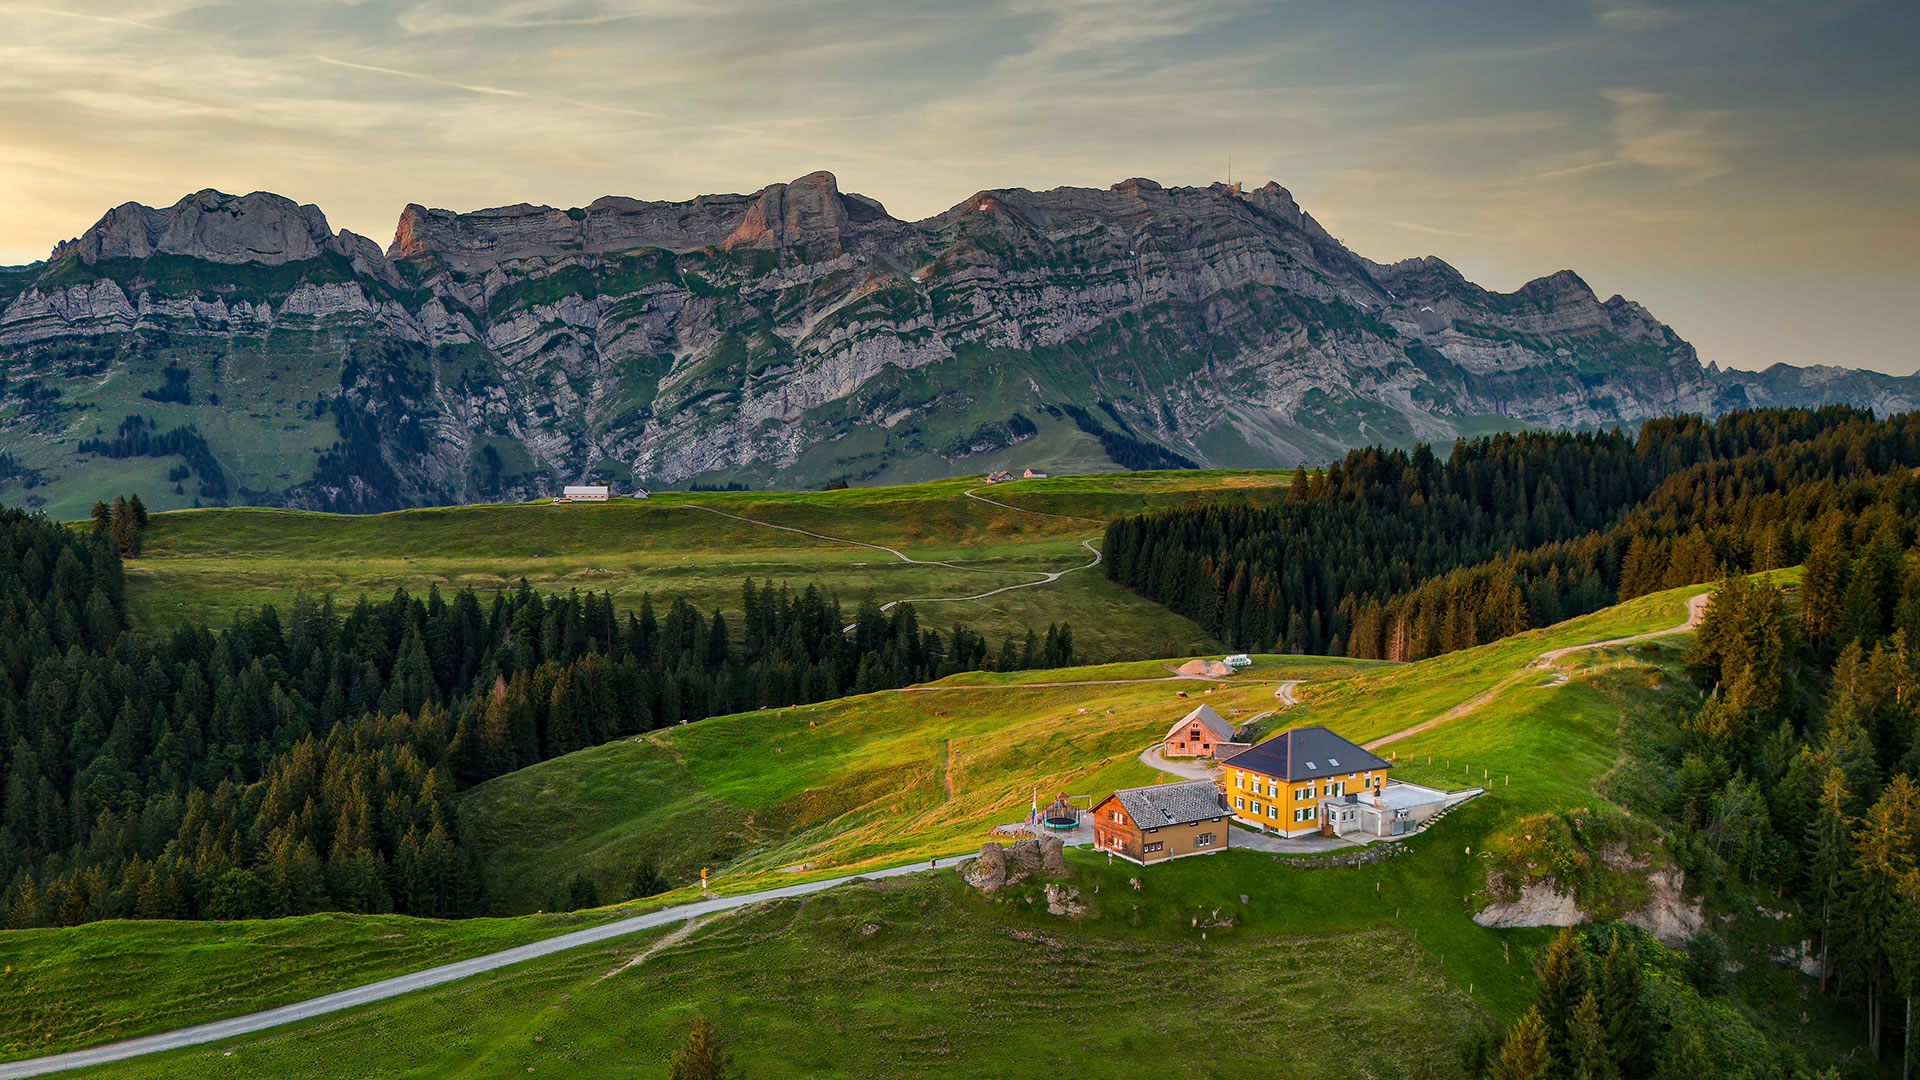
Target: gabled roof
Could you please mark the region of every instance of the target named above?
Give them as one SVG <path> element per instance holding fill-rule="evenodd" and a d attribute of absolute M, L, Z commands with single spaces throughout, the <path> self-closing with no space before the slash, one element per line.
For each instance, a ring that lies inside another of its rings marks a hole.
<path fill-rule="evenodd" d="M 1116 790 L 1108 798 L 1118 800 L 1136 825 L 1144 829 L 1190 823 L 1224 817 L 1227 813 L 1215 783 L 1209 779 Z"/>
<path fill-rule="evenodd" d="M 1389 768 L 1389 762 L 1325 728 L 1319 725 L 1288 730 L 1231 757 L 1233 767 L 1293 781 Z"/>
<path fill-rule="evenodd" d="M 1202 725 L 1211 733 L 1215 742 L 1231 742 L 1235 727 L 1207 705 L 1202 704 L 1191 711 L 1169 728 L 1163 740 L 1172 739 L 1195 723 Z"/>

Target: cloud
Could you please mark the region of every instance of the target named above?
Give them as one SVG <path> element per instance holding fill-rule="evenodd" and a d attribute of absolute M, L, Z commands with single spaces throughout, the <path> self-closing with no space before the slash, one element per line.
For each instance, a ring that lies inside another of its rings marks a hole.
<path fill-rule="evenodd" d="M 1572 118 L 1568 113 L 1557 111 L 1535 110 L 1488 115 L 1454 117 L 1411 124 L 1398 129 L 1401 135 L 1445 139 L 1471 139 L 1533 134 L 1561 129 L 1570 125 Z"/>
<path fill-rule="evenodd" d="M 524 92 L 495 87 L 452 81 L 425 74 L 342 60 L 323 55 L 315 55 L 314 59 L 324 64 L 425 82 L 480 94 L 513 97 L 525 97 Z"/>
<path fill-rule="evenodd" d="M 1624 161 L 1657 169 L 1682 183 L 1695 184 L 1724 175 L 1733 170 L 1727 154 L 1735 140 L 1720 129 L 1723 113 L 1710 109 L 1674 109 L 1666 95 L 1630 88 L 1607 89 L 1601 93 L 1617 110 L 1608 128 L 1616 140 L 1618 155 Z"/>
<path fill-rule="evenodd" d="M 1475 238 L 1481 234 L 1471 232 L 1459 231 L 1394 219 L 1386 221 L 1386 224 L 1403 229 L 1431 235 L 1459 238 Z"/>
<path fill-rule="evenodd" d="M 1684 16 L 1676 10 L 1637 0 L 1596 0 L 1596 17 L 1603 26 L 1628 33 L 1636 33 L 1668 26 L 1681 20 Z"/>

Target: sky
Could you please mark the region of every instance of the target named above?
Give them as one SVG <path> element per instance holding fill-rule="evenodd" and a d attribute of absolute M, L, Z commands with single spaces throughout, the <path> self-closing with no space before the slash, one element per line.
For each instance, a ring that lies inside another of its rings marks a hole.
<path fill-rule="evenodd" d="M 659 200 L 755 189 L 824 168 L 905 219 L 932 215 L 987 187 L 1101 186 L 1138 175 L 1169 185 L 1276 180 L 1350 248 L 1377 261 L 1438 254 L 1490 289 L 1573 268 L 1601 294 L 1635 298 L 1723 367 L 1832 363 L 1906 374 L 1920 370 L 1920 116 L 1920 5 L 1910 0 L 1500 0 L 1293 2 L 1222 0 L 787 0 L 324 0 L 0 2 L 0 263 L 31 262 L 123 201 L 164 206 L 197 189 L 268 190 L 321 206 L 332 224 L 387 242 L 405 203 L 464 210 L 521 202 L 577 207 L 607 193 Z"/>

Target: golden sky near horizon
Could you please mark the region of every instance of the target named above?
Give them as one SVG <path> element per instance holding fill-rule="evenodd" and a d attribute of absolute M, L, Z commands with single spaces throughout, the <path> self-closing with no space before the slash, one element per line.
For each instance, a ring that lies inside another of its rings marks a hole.
<path fill-rule="evenodd" d="M 1907 312 L 1920 285 L 1920 90 L 1911 51 L 1920 34 L 1920 6 L 1909 0 L 1705 3 L 1629 0 L 1289 3 L 1224 0 L 1001 0 L 985 3 L 872 0 L 800 5 L 756 1 L 326 0 L 219 4 L 180 0 L 0 4 L 0 264 L 33 261 L 122 201 L 165 205 L 196 189 L 269 190 L 321 206 L 332 223 L 387 242 L 406 202 L 464 210 L 524 201 L 576 207 L 608 193 L 663 200 L 754 189 L 823 168 L 906 219 L 932 215 L 987 187 L 1102 186 L 1133 175 L 1177 185 L 1235 178 L 1278 181 L 1350 248 L 1377 261 L 1434 253 L 1493 289 L 1571 267 L 1599 292 L 1635 298 L 1724 367 L 1833 363 L 1907 374 L 1920 367 Z"/>

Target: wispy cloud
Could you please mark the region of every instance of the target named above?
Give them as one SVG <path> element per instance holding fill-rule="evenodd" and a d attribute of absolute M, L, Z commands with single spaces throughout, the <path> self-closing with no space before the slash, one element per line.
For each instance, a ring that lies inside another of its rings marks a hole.
<path fill-rule="evenodd" d="M 1668 26 L 1681 20 L 1684 16 L 1679 10 L 1640 0 L 1596 0 L 1596 15 L 1599 22 L 1609 28 L 1630 33 L 1636 33 Z"/>
<path fill-rule="evenodd" d="M 1609 126 L 1617 142 L 1619 157 L 1627 162 L 1655 168 L 1684 183 L 1697 183 L 1724 175 L 1733 169 L 1727 153 L 1735 140 L 1721 128 L 1722 113 L 1708 109 L 1682 109 L 1674 107 L 1666 95 L 1629 87 L 1604 90 L 1602 95 L 1615 106 L 1616 112 Z"/>
<path fill-rule="evenodd" d="M 313 58 L 321 63 L 351 69 L 381 74 L 449 87 L 473 93 L 511 97 L 523 97 L 525 92 L 501 88 L 460 82 L 421 73 L 343 60 L 323 55 L 316 54 Z"/>
<path fill-rule="evenodd" d="M 1386 224 L 1399 228 L 1424 234 L 1457 238 L 1475 238 L 1482 234 L 1420 224 L 1403 220 L 1391 219 Z"/>

